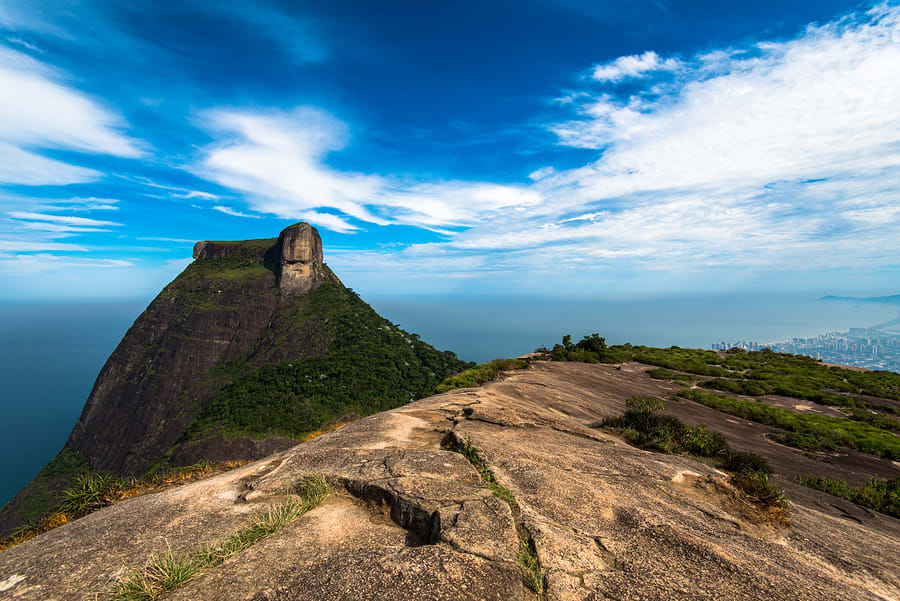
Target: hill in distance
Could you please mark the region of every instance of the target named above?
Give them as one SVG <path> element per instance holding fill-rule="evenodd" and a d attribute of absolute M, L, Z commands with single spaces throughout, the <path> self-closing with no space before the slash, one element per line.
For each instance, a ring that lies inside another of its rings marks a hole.
<path fill-rule="evenodd" d="M 849 301 L 886 304 L 900 305 L 900 294 L 895 295 L 872 297 L 847 297 L 831 295 L 827 295 L 820 298 L 819 300 L 826 301 Z"/>
<path fill-rule="evenodd" d="M 295 445 L 301 437 L 328 424 L 383 411 L 431 394 L 443 379 L 469 366 L 453 353 L 439 351 L 380 316 L 325 265 L 319 232 L 304 222 L 287 227 L 278 238 L 240 241 L 198 241 L 192 263 L 164 289 L 132 325 L 104 366 L 63 450 L 0 513 L 0 535 L 46 515 L 60 500 L 60 492 L 77 474 L 89 472 L 133 476 L 198 462 L 256 459 Z"/>

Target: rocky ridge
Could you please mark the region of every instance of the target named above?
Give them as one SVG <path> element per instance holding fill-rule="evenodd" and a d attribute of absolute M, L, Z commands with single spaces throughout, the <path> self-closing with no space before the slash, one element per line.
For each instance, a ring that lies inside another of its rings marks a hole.
<path fill-rule="evenodd" d="M 50 509 L 60 490 L 75 474 L 90 470 L 134 477 L 158 465 L 188 465 L 201 460 L 219 461 L 256 459 L 292 446 L 298 437 L 346 414 L 365 415 L 428 395 L 443 378 L 467 366 L 452 354 L 440 352 L 385 320 L 343 284 L 323 262 L 322 242 L 316 229 L 302 222 L 285 228 L 278 238 L 238 241 L 199 241 L 194 248 L 194 262 L 169 284 L 137 319 L 103 367 L 61 454 L 0 512 L 0 537 Z M 256 413 L 280 411 L 259 424 L 246 422 L 256 403 L 264 403 Z M 395 379 L 391 392 L 368 395 L 365 386 L 375 387 L 388 377 Z M 332 367 L 341 374 L 317 387 L 312 376 L 326 378 Z M 280 413 L 296 417 L 294 426 L 279 427 Z M 292 383 L 291 387 L 272 388 L 270 382 Z M 345 381 L 364 388 L 350 391 Z M 330 361 L 337 348 L 341 358 Z"/>
<path fill-rule="evenodd" d="M 19 600 L 104 598 L 128 565 L 142 565 L 153 552 L 186 552 L 229 535 L 257 512 L 278 503 L 297 479 L 313 474 L 327 477 L 336 491 L 324 503 L 266 539 L 175 591 L 167 599 L 207 601 L 284 601 L 300 599 L 481 600 L 535 599 L 534 593 L 524 586 L 517 556 L 524 540 L 533 541 L 545 580 L 544 598 L 557 600 L 792 599 L 890 600 L 900 598 L 900 527 L 898 521 L 780 479 L 792 501 L 791 527 L 768 521 L 729 486 L 725 473 L 686 457 L 659 454 L 637 449 L 594 425 L 604 417 L 621 413 L 628 395 L 666 393 L 671 384 L 652 380 L 635 363 L 618 366 L 550 363 L 513 373 L 480 388 L 451 391 L 357 421 L 326 435 L 211 479 L 121 502 L 0 553 L 0 595 Z M 479 450 L 492 476 L 515 497 L 513 504 L 492 495 L 458 447 L 467 441 Z M 741 436 L 751 444 L 753 423 L 728 418 L 747 430 Z"/>

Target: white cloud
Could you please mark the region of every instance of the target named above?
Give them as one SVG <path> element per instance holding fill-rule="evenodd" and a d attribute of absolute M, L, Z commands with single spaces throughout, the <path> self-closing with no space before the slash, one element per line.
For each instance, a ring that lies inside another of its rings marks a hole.
<path fill-rule="evenodd" d="M 6 39 L 8 42 L 25 47 L 25 48 L 34 52 L 43 53 L 41 49 L 35 45 L 21 38 L 14 36 L 7 36 Z"/>
<path fill-rule="evenodd" d="M 134 158 L 142 154 L 137 142 L 119 132 L 124 123 L 119 116 L 98 104 L 83 94 L 61 83 L 62 76 L 51 68 L 22 53 L 0 46 L 0 89 L 16 91 L 0 95 L 0 183 L 9 183 L 31 185 L 48 184 L 53 185 L 91 181 L 100 176 L 98 172 L 47 158 L 39 154 L 39 149 L 54 148 Z"/>
<path fill-rule="evenodd" d="M 673 58 L 661 59 L 655 51 L 648 51 L 640 55 L 623 56 L 609 62 L 597 65 L 593 68 L 592 75 L 593 80 L 602 81 L 617 82 L 625 79 L 641 77 L 652 71 L 675 71 L 679 66 L 681 62 Z"/>
<path fill-rule="evenodd" d="M 56 160 L 44 157 L 39 154 L 25 150 L 11 144 L 5 143 L 0 136 L 0 183 L 31 185 L 63 185 L 73 183 L 89 182 L 98 179 L 102 174 L 95 170 L 72 165 Z"/>
<path fill-rule="evenodd" d="M 154 241 L 167 242 L 180 243 L 193 244 L 197 241 L 194 240 L 178 238 L 162 237 L 137 237 L 136 240 L 147 241 Z"/>
<path fill-rule="evenodd" d="M 56 251 L 79 252 L 88 252 L 87 248 L 78 245 L 50 242 L 38 242 L 15 240 L 0 240 L 0 251 L 19 252 L 35 252 Z"/>
<path fill-rule="evenodd" d="M 256 113 L 232 111 L 218 111 L 208 114 L 207 127 L 217 135 L 219 142 L 206 150 L 205 156 L 195 168 L 197 173 L 221 185 L 243 192 L 253 210 L 287 219 L 306 219 L 317 225 L 344 232 L 360 229 L 348 219 L 379 225 L 406 224 L 430 228 L 470 225 L 482 221 L 498 210 L 533 205 L 540 202 L 540 195 L 526 187 L 475 182 L 445 181 L 407 181 L 375 175 L 336 170 L 326 164 L 325 157 L 331 152 L 342 149 L 348 141 L 347 126 L 322 110 L 302 107 L 289 112 Z M 320 209 L 339 211 L 341 216 Z"/>
<path fill-rule="evenodd" d="M 587 165 L 567 170 L 537 169 L 529 176 L 534 182 L 522 191 L 542 200 L 516 204 L 515 209 L 484 212 L 445 242 L 379 252 L 379 260 L 354 257 L 354 268 L 363 274 L 368 261 L 401 271 L 469 274 L 472 269 L 517 274 L 539 273 L 550 283 L 561 273 L 588 279 L 614 265 L 618 273 L 653 281 L 666 272 L 698 274 L 724 268 L 733 273 L 897 268 L 896 242 L 900 237 L 900 22 L 900 7 L 883 5 L 871 11 L 807 29 L 794 39 L 723 49 L 670 63 L 651 53 L 603 64 L 598 79 L 613 81 L 648 73 L 651 66 L 675 71 L 666 84 L 648 79 L 641 90 L 624 95 L 587 89 L 568 93 L 566 106 L 576 113 L 570 122 L 547 124 L 563 145 L 597 150 L 597 157 Z"/>
<path fill-rule="evenodd" d="M 217 195 L 210 193 L 200 191 L 190 190 L 185 193 L 181 194 L 175 194 L 172 196 L 179 198 L 189 199 L 196 198 L 200 198 L 206 200 L 214 200 L 220 198 Z"/>
<path fill-rule="evenodd" d="M 75 226 L 121 226 L 121 223 L 113 222 L 73 216 L 68 216 L 17 211 L 13 211 L 8 214 L 15 219 L 37 221 L 45 221 Z"/>
<path fill-rule="evenodd" d="M 259 216 L 255 215 L 246 214 L 235 210 L 229 207 L 225 206 L 218 205 L 212 207 L 212 209 L 231 216 L 249 218 L 260 218 Z"/>

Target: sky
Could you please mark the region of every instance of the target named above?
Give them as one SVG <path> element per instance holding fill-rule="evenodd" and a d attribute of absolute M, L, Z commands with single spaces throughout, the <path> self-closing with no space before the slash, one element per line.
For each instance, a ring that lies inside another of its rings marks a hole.
<path fill-rule="evenodd" d="M 322 233 L 327 262 L 346 283 L 365 295 L 430 296 L 521 295 L 584 298 L 734 292 L 807 291 L 824 294 L 896 294 L 900 265 L 900 4 L 825 0 L 734 3 L 662 0 L 515 0 L 436 2 L 61 2 L 0 0 L 0 301 L 150 298 L 189 263 L 195 240 L 273 237 L 291 222 L 309 221 Z"/>

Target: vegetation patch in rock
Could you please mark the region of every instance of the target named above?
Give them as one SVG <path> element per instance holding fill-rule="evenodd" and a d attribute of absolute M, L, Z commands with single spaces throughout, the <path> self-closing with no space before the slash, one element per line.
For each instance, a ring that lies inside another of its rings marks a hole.
<path fill-rule="evenodd" d="M 437 394 L 460 388 L 471 388 L 495 379 L 503 372 L 524 369 L 529 366 L 529 361 L 522 359 L 495 359 L 495 360 L 474 366 L 446 379 L 436 387 L 435 392 Z"/>
<path fill-rule="evenodd" d="M 737 399 L 714 393 L 707 393 L 696 390 L 682 390 L 678 396 L 700 403 L 726 413 L 786 430 L 789 434 L 782 437 L 780 441 L 795 447 L 807 449 L 833 449 L 839 445 L 858 450 L 865 453 L 892 460 L 900 460 L 900 438 L 894 434 L 871 425 L 850 419 L 795 412 L 756 401 Z"/>
<path fill-rule="evenodd" d="M 174 555 L 170 548 L 166 552 L 153 555 L 144 566 L 138 567 L 129 566 L 124 577 L 112 585 L 116 601 L 154 601 L 218 565 L 275 532 L 317 506 L 326 498 L 330 490 L 326 481 L 320 477 L 310 476 L 300 481 L 294 489 L 295 498 L 257 516 L 246 526 L 220 542 L 196 551 Z"/>
<path fill-rule="evenodd" d="M 498 483 L 481 456 L 480 450 L 468 438 L 457 445 L 457 449 L 478 471 L 484 484 L 490 489 L 493 495 L 507 502 L 513 515 L 516 524 L 516 528 L 520 541 L 517 557 L 522 573 L 523 581 L 527 588 L 536 594 L 538 598 L 542 598 L 545 586 L 543 571 L 537 553 L 534 541 L 530 536 L 524 526 L 519 506 L 512 491 Z"/>
<path fill-rule="evenodd" d="M 847 500 L 862 506 L 900 519 L 900 476 L 887 480 L 880 480 L 873 478 L 863 486 L 855 486 L 838 479 L 811 476 L 807 477 L 797 476 L 795 481 L 800 484 Z"/>

